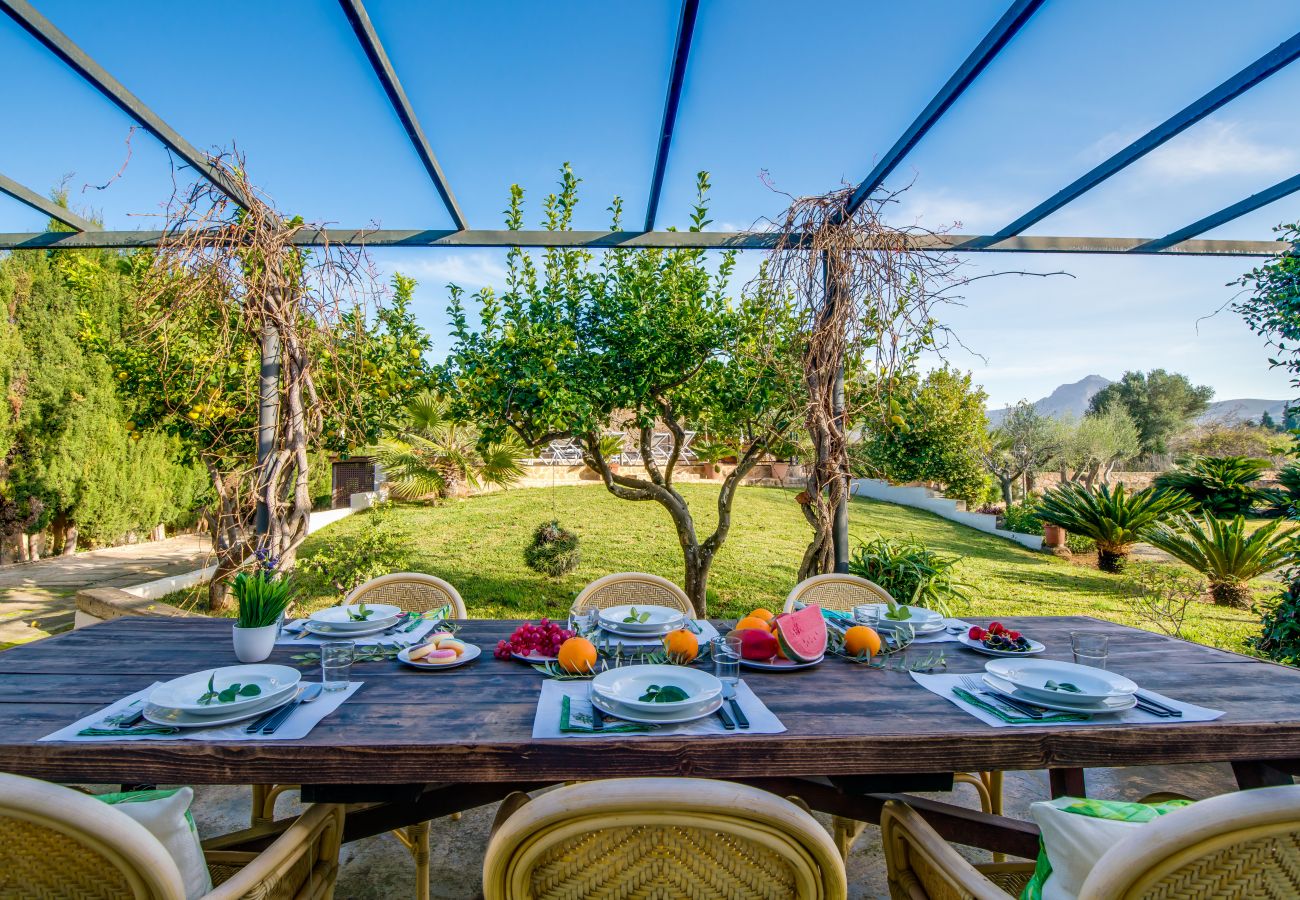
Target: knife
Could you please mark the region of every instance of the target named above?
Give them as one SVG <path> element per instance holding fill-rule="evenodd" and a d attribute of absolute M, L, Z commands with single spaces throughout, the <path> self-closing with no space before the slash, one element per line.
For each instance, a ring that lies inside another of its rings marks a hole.
<path fill-rule="evenodd" d="M 1149 696 L 1138 692 L 1134 695 L 1139 702 L 1162 711 L 1167 715 L 1171 717 L 1183 717 L 1183 712 L 1160 702 Z"/>
<path fill-rule="evenodd" d="M 273 734 L 292 714 L 302 704 L 314 701 L 323 691 L 322 684 L 314 683 L 306 686 L 294 700 L 277 710 L 275 715 L 263 727 L 261 733 L 265 735 Z"/>
<path fill-rule="evenodd" d="M 730 731 L 735 730 L 736 725 L 726 710 L 725 705 L 719 705 L 716 714 L 723 724 L 724 729 Z"/>
<path fill-rule="evenodd" d="M 736 698 L 737 692 L 734 684 L 724 684 L 723 696 L 728 701 L 732 713 L 738 727 L 742 729 L 746 729 L 750 727 L 750 723 L 741 708 Z"/>
<path fill-rule="evenodd" d="M 1031 718 L 1038 719 L 1043 718 L 1044 714 L 1040 709 L 1016 698 L 1008 696 L 985 685 L 980 691 L 998 700 L 1008 706 Z"/>

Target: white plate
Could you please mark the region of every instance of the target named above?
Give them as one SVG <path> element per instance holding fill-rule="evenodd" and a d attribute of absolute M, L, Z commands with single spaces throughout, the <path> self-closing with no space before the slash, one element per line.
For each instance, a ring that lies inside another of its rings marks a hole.
<path fill-rule="evenodd" d="M 621 705 L 593 692 L 591 699 L 592 704 L 609 716 L 635 723 L 657 725 L 678 724 L 690 722 L 705 718 L 715 713 L 723 705 L 723 698 L 719 695 L 708 701 L 706 705 L 688 710 L 676 710 L 657 715 L 637 710 L 626 709 Z"/>
<path fill-rule="evenodd" d="M 147 703 L 144 710 L 144 718 L 153 724 L 183 728 L 214 727 L 238 722 L 253 718 L 289 703 L 298 696 L 299 691 L 295 689 L 238 712 L 217 716 L 200 716 Z"/>
<path fill-rule="evenodd" d="M 558 661 L 558 656 L 543 655 L 534 653 L 525 655 L 515 652 L 511 653 L 512 658 L 522 662 L 533 664 L 542 664 L 548 662 Z"/>
<path fill-rule="evenodd" d="M 146 702 L 163 709 L 171 709 L 198 717 L 223 716 L 255 706 L 286 694 L 296 688 L 301 678 L 299 670 L 283 665 L 257 664 L 229 666 L 204 670 L 177 678 L 160 685 L 151 692 Z M 204 706 L 198 703 L 198 698 L 206 693 L 210 678 L 218 691 L 236 683 L 258 685 L 260 693 L 251 697 L 240 697 L 228 703 L 213 702 Z"/>
<path fill-rule="evenodd" d="M 409 652 L 415 648 L 410 647 L 401 649 L 396 657 L 407 665 L 418 669 L 439 670 L 452 669 L 465 664 L 477 658 L 481 653 L 481 647 L 468 643 L 465 650 L 455 661 L 440 664 L 432 663 L 427 663 L 421 660 L 413 661 L 409 660 Z"/>
<path fill-rule="evenodd" d="M 1086 704 L 1073 704 L 1053 699 L 1043 699 L 1016 689 L 1015 685 L 985 673 L 984 682 L 997 691 L 1002 692 L 1036 706 L 1052 710 L 1090 715 L 1097 715 L 1121 712 L 1135 707 L 1137 703 L 1135 695 L 1109 698 L 1100 703 Z"/>
<path fill-rule="evenodd" d="M 1024 657 L 1042 653 L 1045 649 L 1044 645 L 1032 639 L 1027 639 L 1029 645 L 1027 649 L 1020 651 L 1009 651 L 999 650 L 987 647 L 981 642 L 970 638 L 968 634 L 962 634 L 957 637 L 959 642 L 971 649 L 983 654 L 996 657 L 1005 657 L 1009 658 Z"/>
<path fill-rule="evenodd" d="M 367 604 L 366 608 L 373 614 L 363 621 L 351 620 L 350 614 L 359 610 L 360 606 L 355 604 L 331 607 L 313 612 L 308 617 L 311 622 L 332 626 L 341 630 L 362 629 L 386 623 L 392 625 L 402 614 L 402 609 L 396 605 L 378 604 Z"/>
<path fill-rule="evenodd" d="M 801 663 L 790 660 L 774 659 L 769 661 L 765 660 L 740 659 L 740 665 L 751 668 L 766 671 L 785 671 L 808 668 L 817 665 L 823 660 L 824 656 L 809 662 Z"/>
<path fill-rule="evenodd" d="M 1076 704 L 1089 702 L 1098 703 L 1109 698 L 1131 696 L 1138 690 L 1138 686 L 1129 679 L 1099 668 L 1052 660 L 1027 660 L 1015 662 L 1007 660 L 991 660 L 985 664 L 986 672 L 1013 684 L 1027 695 L 1039 699 L 1055 700 L 1063 696 L 1071 697 Z M 1079 692 L 1064 693 L 1043 687 L 1048 680 L 1071 683 L 1080 688 Z"/>
<path fill-rule="evenodd" d="M 652 641 L 665 636 L 679 626 L 669 625 L 660 627 L 653 631 L 643 631 L 635 632 L 623 630 L 619 627 L 607 625 L 602 623 L 600 627 L 602 631 L 614 636 L 644 641 Z"/>
<path fill-rule="evenodd" d="M 891 630 L 898 624 L 912 625 L 917 635 L 934 633 L 944 628 L 944 617 L 938 613 L 923 607 L 902 605 L 912 614 L 909 618 L 902 620 L 888 619 L 885 615 L 888 610 L 887 604 L 868 604 L 854 609 L 871 609 L 877 612 L 880 630 Z"/>
<path fill-rule="evenodd" d="M 625 666 L 607 670 L 596 675 L 592 680 L 593 693 L 631 711 L 651 713 L 677 711 L 721 694 L 722 683 L 709 673 L 687 667 L 658 664 Z M 660 703 L 638 700 L 650 685 L 674 685 L 683 689 L 689 695 L 686 700 L 667 703 Z"/>
<path fill-rule="evenodd" d="M 303 626 L 303 630 L 319 637 L 346 640 L 377 634 L 387 631 L 395 625 L 395 621 L 385 624 L 370 626 L 359 629 L 348 629 L 340 628 L 335 625 L 307 621 Z"/>
<path fill-rule="evenodd" d="M 682 611 L 669 607 L 654 605 L 632 604 L 610 607 L 599 610 L 598 620 L 601 626 L 620 633 L 645 634 L 659 634 L 678 626 L 686 616 Z M 634 608 L 639 615 L 649 613 L 646 622 L 624 622 Z"/>

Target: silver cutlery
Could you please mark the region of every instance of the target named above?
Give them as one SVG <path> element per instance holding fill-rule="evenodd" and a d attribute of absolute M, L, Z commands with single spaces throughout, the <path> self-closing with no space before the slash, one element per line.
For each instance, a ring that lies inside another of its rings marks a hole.
<path fill-rule="evenodd" d="M 696 635 L 702 634 L 702 626 L 695 620 L 687 617 L 686 622 L 686 628 Z"/>
<path fill-rule="evenodd" d="M 1164 710 L 1146 704 L 1140 701 L 1136 702 L 1136 708 L 1142 711 L 1159 718 L 1172 718 L 1173 716 Z"/>
<path fill-rule="evenodd" d="M 724 682 L 723 687 L 723 698 L 728 702 L 734 719 L 739 728 L 746 729 L 750 727 L 750 723 L 741 708 L 737 700 L 737 691 L 734 683 Z"/>
<path fill-rule="evenodd" d="M 716 714 L 723 724 L 724 729 L 730 731 L 735 730 L 736 725 L 727 711 L 724 705 L 720 705 L 717 710 Z"/>
<path fill-rule="evenodd" d="M 1161 711 L 1170 717 L 1183 717 L 1182 711 L 1156 700 L 1150 696 L 1137 692 L 1135 696 L 1140 705 L 1144 705 Z"/>
<path fill-rule="evenodd" d="M 593 731 L 603 731 L 604 725 L 604 719 L 602 711 L 596 705 L 592 696 L 593 690 L 592 684 L 588 682 L 588 701 L 591 707 L 592 715 Z"/>
<path fill-rule="evenodd" d="M 985 684 L 973 676 L 963 676 L 960 680 L 962 687 L 973 694 L 980 695 L 990 698 L 997 704 L 1030 718 L 1039 719 L 1043 718 L 1044 713 L 1038 709 L 1020 700 L 992 690 Z"/>
<path fill-rule="evenodd" d="M 143 707 L 137 710 L 131 710 L 130 707 L 134 707 L 140 704 L 141 700 L 135 700 L 129 706 L 127 710 L 105 718 L 104 724 L 119 728 L 130 728 L 140 723 L 144 715 Z"/>
<path fill-rule="evenodd" d="M 265 735 L 273 734 L 303 703 L 310 703 L 318 699 L 323 691 L 323 686 L 319 683 L 312 683 L 307 685 L 295 699 L 280 709 L 261 729 L 261 733 Z"/>

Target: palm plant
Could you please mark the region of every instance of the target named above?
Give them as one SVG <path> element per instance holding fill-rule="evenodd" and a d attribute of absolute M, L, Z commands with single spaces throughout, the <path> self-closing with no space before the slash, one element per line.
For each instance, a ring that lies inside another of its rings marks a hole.
<path fill-rule="evenodd" d="M 955 569 L 960 561 L 958 557 L 946 556 L 930 549 L 923 543 L 912 537 L 896 539 L 879 535 L 860 545 L 849 562 L 849 572 L 881 586 L 899 603 L 927 607 L 948 615 L 950 601 L 969 601 L 963 585 L 957 581 Z"/>
<path fill-rule="evenodd" d="M 1247 607 L 1250 600 L 1248 581 L 1279 569 L 1293 560 L 1298 548 L 1296 533 L 1290 529 L 1282 530 L 1289 522 L 1278 518 L 1248 535 L 1244 517 L 1237 516 L 1228 521 L 1206 515 L 1202 521 L 1185 514 L 1171 524 L 1157 524 L 1145 535 L 1148 541 L 1205 575 L 1210 583 L 1210 592 L 1217 605 Z"/>
<path fill-rule="evenodd" d="M 1076 483 L 1066 483 L 1048 491 L 1039 503 L 1038 515 L 1043 521 L 1060 526 L 1069 532 L 1090 538 L 1096 543 L 1098 552 L 1098 567 L 1103 571 L 1114 573 L 1121 571 L 1133 544 L 1142 539 L 1144 531 L 1169 515 L 1185 509 L 1192 501 L 1183 493 L 1150 488 L 1128 494 L 1121 483 L 1113 491 L 1106 485 L 1092 491 Z"/>
<path fill-rule="evenodd" d="M 416 394 L 407 406 L 407 422 L 395 437 L 381 442 L 376 448 L 376 456 L 389 482 L 393 495 L 406 500 L 432 496 L 441 498 L 455 494 L 463 487 L 476 488 L 484 485 L 511 486 L 523 476 L 522 461 L 527 451 L 518 439 L 510 435 L 500 442 L 484 443 L 477 427 L 451 417 L 448 401 L 431 391 L 425 390 Z"/>
<path fill-rule="evenodd" d="M 1268 467 L 1268 461 L 1242 456 L 1190 456 L 1178 460 L 1178 468 L 1160 475 L 1154 481 L 1154 487 L 1170 490 L 1179 490 L 1191 496 L 1200 511 L 1208 515 L 1222 517 L 1245 515 L 1258 498 L 1258 492 L 1252 485 Z"/>

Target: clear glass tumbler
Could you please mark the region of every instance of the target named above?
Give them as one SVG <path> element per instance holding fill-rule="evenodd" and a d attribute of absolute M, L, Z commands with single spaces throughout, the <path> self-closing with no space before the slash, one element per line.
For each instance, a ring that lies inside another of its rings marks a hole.
<path fill-rule="evenodd" d="M 353 641 L 341 640 L 321 643 L 321 656 L 322 684 L 325 691 L 337 691 L 346 689 L 350 681 L 350 670 L 355 657 L 355 645 Z"/>
<path fill-rule="evenodd" d="M 854 606 L 852 614 L 854 624 L 866 626 L 878 631 L 879 629 L 881 612 L 879 606 L 872 604 Z"/>
<path fill-rule="evenodd" d="M 710 651 L 714 664 L 714 672 L 716 677 L 725 684 L 735 684 L 739 679 L 739 664 L 741 656 L 741 639 L 737 636 L 727 635 L 714 638 L 710 641 Z"/>
<path fill-rule="evenodd" d="M 1071 632 L 1070 636 L 1074 661 L 1077 664 L 1106 669 L 1108 653 L 1108 635 L 1096 632 Z"/>

